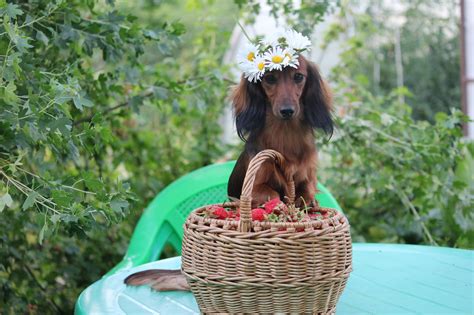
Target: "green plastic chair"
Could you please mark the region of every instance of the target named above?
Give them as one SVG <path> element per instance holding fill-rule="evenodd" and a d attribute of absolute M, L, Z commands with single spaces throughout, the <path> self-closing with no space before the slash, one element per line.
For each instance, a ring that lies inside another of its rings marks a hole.
<path fill-rule="evenodd" d="M 217 203 L 227 200 L 227 183 L 236 161 L 231 161 L 225 163 L 215 164 L 201 168 L 182 177 L 165 188 L 151 203 L 143 213 L 133 233 L 128 250 L 122 261 L 105 275 L 108 276 L 118 271 L 158 260 L 166 244 L 170 244 L 177 252 L 181 254 L 181 242 L 183 235 L 183 225 L 186 218 L 191 211 L 198 207 L 206 204 Z M 336 200 L 322 184 L 318 183 L 319 192 L 316 197 L 322 206 L 334 208 L 342 211 Z"/>

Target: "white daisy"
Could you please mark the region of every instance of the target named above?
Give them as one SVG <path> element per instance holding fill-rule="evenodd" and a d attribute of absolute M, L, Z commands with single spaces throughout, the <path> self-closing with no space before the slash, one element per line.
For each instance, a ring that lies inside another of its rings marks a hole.
<path fill-rule="evenodd" d="M 246 78 L 251 82 L 255 82 L 260 81 L 262 77 L 266 70 L 265 63 L 265 59 L 260 55 L 256 55 L 252 62 L 248 62 L 244 63 L 241 64 L 241 68 L 244 74 L 245 78 Z"/>
<path fill-rule="evenodd" d="M 239 55 L 239 63 L 252 62 L 255 58 L 255 56 L 259 54 L 259 47 L 251 43 L 247 43 L 244 48 L 240 51 Z"/>
<path fill-rule="evenodd" d="M 293 49 L 286 48 L 283 52 L 285 56 L 285 57 L 282 63 L 283 65 L 283 67 L 289 66 L 295 68 L 296 68 L 299 66 L 298 55 Z"/>
<path fill-rule="evenodd" d="M 285 55 L 285 51 L 281 48 L 277 46 L 278 47 L 273 47 L 268 50 L 264 55 L 264 58 L 269 71 L 276 70 L 282 70 L 284 64 L 288 62 L 284 58 L 289 59 L 289 57 Z"/>
<path fill-rule="evenodd" d="M 301 34 L 301 33 L 297 32 L 294 30 L 290 29 L 290 30 L 285 31 L 284 36 L 286 40 L 286 44 L 288 45 L 288 48 L 298 51 L 309 50 L 311 47 L 311 43 L 308 37 Z"/>

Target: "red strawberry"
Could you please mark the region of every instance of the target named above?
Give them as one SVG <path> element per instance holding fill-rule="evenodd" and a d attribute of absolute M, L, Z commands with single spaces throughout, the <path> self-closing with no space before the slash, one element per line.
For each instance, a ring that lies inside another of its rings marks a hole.
<path fill-rule="evenodd" d="M 234 220 L 235 221 L 239 221 L 240 219 L 240 209 L 237 208 L 236 211 L 230 210 L 228 211 L 229 217 L 227 218 L 230 218 Z"/>
<path fill-rule="evenodd" d="M 213 212 L 212 211 L 213 215 L 217 216 L 218 219 L 227 219 L 225 218 L 229 217 L 229 213 L 222 207 L 217 206 L 213 206 L 212 208 Z"/>
<path fill-rule="evenodd" d="M 265 212 L 268 214 L 272 213 L 275 207 L 277 207 L 281 202 L 282 201 L 278 198 L 271 199 L 273 200 L 268 201 L 264 204 Z"/>
<path fill-rule="evenodd" d="M 266 214 L 265 210 L 260 208 L 255 208 L 257 209 L 253 209 L 251 213 L 252 215 L 252 220 L 257 221 L 263 221 L 265 218 Z"/>

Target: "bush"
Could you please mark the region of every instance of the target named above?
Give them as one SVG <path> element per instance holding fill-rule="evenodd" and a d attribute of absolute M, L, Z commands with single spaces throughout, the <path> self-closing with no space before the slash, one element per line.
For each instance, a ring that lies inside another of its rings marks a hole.
<path fill-rule="evenodd" d="M 2 22 L 0 29 L 0 63 L 2 67 L 0 93 L 0 213 L 0 309 L 8 314 L 27 313 L 70 313 L 80 291 L 118 263 L 126 248 L 133 227 L 143 208 L 156 193 L 171 181 L 193 169 L 213 162 L 221 154 L 219 118 L 228 84 L 222 78 L 226 70 L 220 63 L 233 25 L 228 23 L 213 49 L 204 49 L 219 26 L 212 20 L 205 20 L 194 33 L 202 42 L 183 42 L 185 26 L 178 22 L 159 21 L 146 29 L 134 16 L 124 14 L 109 4 L 97 4 L 92 1 L 23 1 L 16 4 L 0 2 Z M 178 53 L 185 43 L 199 51 L 191 62 L 183 62 L 185 56 Z M 127 222 L 119 223 L 127 216 Z"/>
<path fill-rule="evenodd" d="M 472 210 L 474 187 L 472 177 L 465 176 L 473 171 L 474 144 L 462 138 L 461 123 L 466 121 L 466 117 L 458 110 L 454 110 L 450 115 L 439 113 L 434 124 L 423 121 L 414 121 L 411 117 L 411 108 L 406 105 L 398 103 L 398 94 L 404 91 L 397 91 L 385 97 L 376 97 L 359 87 L 353 92 L 348 92 L 338 100 L 350 108 L 338 122 L 338 131 L 331 141 L 324 146 L 323 153 L 331 158 L 329 165 L 321 167 L 325 180 L 349 217 L 355 241 L 426 244 L 466 248 L 473 248 L 474 222 Z"/>
<path fill-rule="evenodd" d="M 328 30 L 324 47 L 343 34 L 350 35 L 342 46 L 341 60 L 331 73 L 335 95 L 336 110 L 339 115 L 337 132 L 329 142 L 321 143 L 323 159 L 319 174 L 328 185 L 349 217 L 355 241 L 425 244 L 472 248 L 474 236 L 473 193 L 474 185 L 471 174 L 474 170 L 473 160 L 474 144 L 463 138 L 461 125 L 468 120 L 459 110 L 459 86 L 457 60 L 458 48 L 454 43 L 457 30 L 456 17 L 453 13 L 446 19 L 436 16 L 424 2 L 401 1 L 406 20 L 400 26 L 386 21 L 386 17 L 398 14 L 391 11 L 395 7 L 371 1 L 363 13 L 353 4 L 345 4 L 339 12 L 335 23 Z M 398 26 L 401 32 L 401 45 L 403 56 L 400 62 L 405 71 L 405 86 L 398 87 L 395 61 L 393 35 Z M 443 8 L 452 9 L 456 6 L 451 2 L 436 0 Z M 425 45 L 418 50 L 418 39 Z M 426 68 L 436 69 L 436 75 L 431 71 Z M 418 25 L 420 32 L 413 31 Z M 432 54 L 433 49 L 440 53 Z M 434 107 L 433 97 L 437 99 Z M 376 75 L 378 65 L 380 73 Z"/>

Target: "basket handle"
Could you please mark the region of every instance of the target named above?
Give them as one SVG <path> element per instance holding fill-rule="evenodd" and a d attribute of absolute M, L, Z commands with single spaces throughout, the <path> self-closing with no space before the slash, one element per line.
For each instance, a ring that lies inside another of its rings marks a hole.
<path fill-rule="evenodd" d="M 285 176 L 289 174 L 284 173 L 285 161 L 283 155 L 276 151 L 268 149 L 259 152 L 250 162 L 244 179 L 242 192 L 240 200 L 240 215 L 239 232 L 246 232 L 250 231 L 251 225 L 251 212 L 252 192 L 257 173 L 263 163 L 269 160 L 273 160 Z M 289 202 L 294 204 L 295 194 L 295 187 L 293 177 L 287 177 L 286 179 L 289 189 L 288 193 Z"/>

